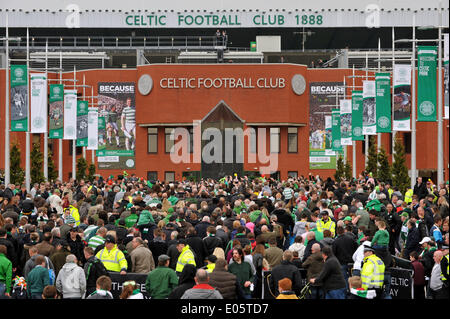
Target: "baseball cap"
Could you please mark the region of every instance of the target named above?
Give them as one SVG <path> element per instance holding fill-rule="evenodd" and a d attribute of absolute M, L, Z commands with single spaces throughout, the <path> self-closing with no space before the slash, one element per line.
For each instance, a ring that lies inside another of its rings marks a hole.
<path fill-rule="evenodd" d="M 404 212 L 399 216 L 404 217 L 409 217 L 409 214 L 406 212 Z"/>
<path fill-rule="evenodd" d="M 115 239 L 114 236 L 110 235 L 106 235 L 105 239 L 105 243 L 114 243 L 115 245 L 116 241 Z"/>
<path fill-rule="evenodd" d="M 420 243 L 421 245 L 425 243 L 431 242 L 432 241 L 430 237 L 425 237 L 420 241 L 419 245 Z"/>
<path fill-rule="evenodd" d="M 168 255 L 164 254 L 160 255 L 158 258 L 158 262 L 164 262 L 171 259 L 170 258 Z"/>
<path fill-rule="evenodd" d="M 344 221 L 352 221 L 352 218 L 350 216 L 346 216 L 344 219 Z"/>

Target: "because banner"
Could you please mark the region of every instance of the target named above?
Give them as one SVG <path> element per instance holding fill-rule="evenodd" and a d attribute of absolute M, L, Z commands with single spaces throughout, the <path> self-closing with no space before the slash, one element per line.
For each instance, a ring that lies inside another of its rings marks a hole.
<path fill-rule="evenodd" d="M 393 129 L 393 131 L 411 131 L 411 125 L 410 121 L 411 117 L 411 73 L 411 65 L 401 64 L 395 64 L 394 67 L 393 77 L 394 95 Z"/>
<path fill-rule="evenodd" d="M 338 104 L 337 97 L 344 94 L 344 89 L 343 82 L 312 82 L 310 85 L 310 110 L 309 117 L 310 121 L 309 142 L 309 169 L 336 169 L 336 153 L 332 150 L 331 127 L 331 111 Z M 325 124 L 329 123 L 329 129 Z M 330 119 L 327 121 L 327 116 Z"/>
<path fill-rule="evenodd" d="M 64 135 L 63 139 L 70 140 L 76 140 L 76 136 L 77 108 L 77 90 L 64 90 Z"/>
<path fill-rule="evenodd" d="M 31 133 L 47 133 L 47 78 L 45 73 L 41 74 L 35 74 L 31 74 L 30 78 L 31 90 L 30 105 Z"/>
<path fill-rule="evenodd" d="M 363 129 L 363 111 L 362 113 L 363 107 L 363 92 L 360 90 L 356 90 L 352 92 L 352 122 L 351 120 L 352 126 L 352 140 L 357 141 L 364 140 Z"/>
<path fill-rule="evenodd" d="M 369 81 L 365 80 L 367 81 L 363 81 L 363 135 L 376 135 L 376 94 L 375 81 Z"/>
<path fill-rule="evenodd" d="M 444 85 L 444 119 L 449 119 L 449 107 L 450 103 L 449 90 L 449 34 L 447 33 L 445 34 L 444 35 Z"/>
<path fill-rule="evenodd" d="M 376 116 L 377 120 L 376 131 L 378 133 L 391 133 L 391 106 L 390 83 L 390 73 L 378 73 L 375 75 L 376 89 Z"/>
<path fill-rule="evenodd" d="M 418 100 L 417 104 L 418 114 L 417 121 L 431 122 L 436 121 L 436 100 L 437 96 L 436 71 L 436 64 L 437 50 L 435 46 L 418 46 Z"/>
<path fill-rule="evenodd" d="M 78 101 L 77 104 L 77 135 L 76 146 L 80 146 L 82 147 L 87 146 L 88 142 L 88 102 L 86 101 Z"/>
<path fill-rule="evenodd" d="M 352 100 L 348 99 L 344 99 L 346 100 L 340 100 L 340 127 L 341 141 L 341 145 L 352 145 Z"/>
<path fill-rule="evenodd" d="M 135 86 L 135 82 L 98 82 L 99 108 L 99 147 L 97 151 L 98 169 L 135 169 L 136 127 Z M 101 128 L 100 117 L 104 118 L 105 122 L 105 135 L 100 132 Z"/>
<path fill-rule="evenodd" d="M 96 107 L 90 107 L 88 113 L 88 142 L 87 149 L 90 150 L 97 150 L 98 148 L 98 108 Z"/>
<path fill-rule="evenodd" d="M 50 116 L 49 123 L 49 138 L 54 139 L 62 139 L 63 137 L 64 116 L 63 107 L 64 92 L 64 88 L 62 84 L 50 84 L 49 108 L 49 112 Z"/>
<path fill-rule="evenodd" d="M 28 131 L 28 71 L 26 65 L 11 65 L 10 88 L 10 99 L 11 131 Z"/>

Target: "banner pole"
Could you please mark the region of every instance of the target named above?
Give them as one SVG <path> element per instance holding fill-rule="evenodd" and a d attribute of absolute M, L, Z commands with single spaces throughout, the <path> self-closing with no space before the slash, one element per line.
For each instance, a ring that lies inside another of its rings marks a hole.
<path fill-rule="evenodd" d="M 369 152 L 369 135 L 365 135 L 365 167 L 367 167 Z M 368 54 L 366 51 L 365 63 L 366 61 L 366 80 L 368 80 Z"/>
<path fill-rule="evenodd" d="M 46 131 L 44 134 L 44 160 L 43 158 L 44 166 L 44 177 L 47 182 L 48 180 L 48 126 L 46 127 Z M 48 65 L 48 39 L 46 39 L 46 43 L 45 60 L 45 75 L 47 82 L 48 80 L 48 69 L 47 71 Z M 47 84 L 48 86 L 48 81 Z M 48 118 L 48 113 L 47 116 Z"/>
<path fill-rule="evenodd" d="M 394 124 L 393 126 L 394 120 L 394 101 L 395 103 L 394 96 L 395 92 L 394 85 L 394 78 L 395 58 L 395 29 L 396 28 L 392 27 L 392 102 L 391 109 L 392 109 L 391 113 L 392 121 L 392 142 L 391 140 L 392 145 L 391 150 L 392 148 L 392 164 L 394 161 L 395 147 L 396 133 L 394 130 Z"/>
<path fill-rule="evenodd" d="M 83 74 L 83 102 L 85 99 L 85 74 Z M 82 154 L 84 159 L 86 159 L 86 146 L 83 146 L 82 149 Z"/>
<path fill-rule="evenodd" d="M 444 182 L 444 170 L 443 159 L 444 155 L 443 150 L 443 108 L 442 87 L 443 83 L 442 82 L 442 13 L 441 0 L 439 3 L 439 10 L 438 43 L 438 103 L 437 107 L 438 121 L 438 134 L 437 138 L 438 142 L 437 149 L 437 186 Z"/>
<path fill-rule="evenodd" d="M 5 157 L 5 173 L 4 180 L 6 188 L 10 183 L 10 131 L 9 133 L 10 127 L 10 110 L 9 112 L 10 104 L 10 99 L 9 92 L 10 88 L 9 83 L 9 41 L 8 18 L 8 13 L 6 13 L 6 17 L 5 21 L 6 25 L 6 41 L 5 78 L 5 140 L 4 151 Z"/>
<path fill-rule="evenodd" d="M 63 141 L 62 137 L 58 139 L 58 153 L 59 151 L 58 158 L 58 178 L 62 183 L 63 181 Z M 60 51 L 60 84 L 62 84 L 63 83 L 62 78 L 62 73 L 63 71 L 62 66 L 63 68 L 62 59 L 62 51 Z"/>
<path fill-rule="evenodd" d="M 352 141 L 352 172 L 353 178 L 357 179 L 356 178 L 356 141 Z M 352 94 L 355 86 L 355 70 L 354 65 L 353 63 L 352 70 Z M 352 133 L 353 135 L 353 132 Z"/>
<path fill-rule="evenodd" d="M 30 74 L 29 69 L 30 71 L 29 62 L 29 29 L 27 26 L 26 55 L 27 77 L 27 116 L 28 114 L 27 123 L 26 140 L 25 155 L 26 159 L 25 164 L 25 181 L 27 192 L 31 191 L 30 190 L 31 179 L 30 172 L 31 168 L 30 151 L 30 98 Z"/>
<path fill-rule="evenodd" d="M 96 165 L 95 164 L 95 150 L 91 150 L 91 160 L 92 164 Z M 91 86 L 91 105 L 94 106 L 94 95 L 93 86 Z"/>
<path fill-rule="evenodd" d="M 412 65 L 411 94 L 412 99 L 411 108 L 411 186 L 413 189 L 416 182 L 416 121 L 416 79 L 415 56 L 415 52 L 416 48 L 415 39 L 416 35 L 415 30 L 415 13 L 413 13 L 413 19 L 412 42 L 412 52 L 411 67 Z"/>
<path fill-rule="evenodd" d="M 381 70 L 381 42 L 379 37 L 378 39 L 378 72 L 382 71 Z M 382 145 L 381 136 L 382 133 L 377 133 L 377 152 L 379 152 Z M 377 114 L 376 116 L 378 116 Z M 375 108 L 376 110 L 376 107 Z"/>
<path fill-rule="evenodd" d="M 72 142 L 72 177 L 75 182 L 76 179 L 76 139 L 73 139 Z M 74 88 L 76 84 L 76 66 L 74 63 L 74 84 Z M 76 103 L 75 104 L 76 106 Z"/>

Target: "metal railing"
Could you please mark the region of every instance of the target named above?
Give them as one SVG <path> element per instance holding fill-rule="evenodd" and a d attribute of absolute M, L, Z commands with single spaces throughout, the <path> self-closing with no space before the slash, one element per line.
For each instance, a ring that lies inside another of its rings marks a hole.
<path fill-rule="evenodd" d="M 145 49 L 149 50 L 154 49 L 188 49 L 213 50 L 219 46 L 228 46 L 222 39 L 212 36 L 30 36 L 29 42 L 30 44 L 30 49 L 45 49 L 47 42 L 49 49 L 122 49 Z M 21 41 L 11 42 L 9 45 L 11 49 L 18 48 L 26 48 L 26 37 L 21 36 Z M 4 40 L 0 46 L 5 47 Z M 238 48 L 243 52 L 244 48 Z"/>

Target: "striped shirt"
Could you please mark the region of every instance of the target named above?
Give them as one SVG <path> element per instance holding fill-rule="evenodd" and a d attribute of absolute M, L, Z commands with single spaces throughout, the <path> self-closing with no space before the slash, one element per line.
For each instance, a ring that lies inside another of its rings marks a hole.
<path fill-rule="evenodd" d="M 105 240 L 104 238 L 98 235 L 95 235 L 89 240 L 88 245 L 90 247 L 94 248 L 94 249 L 99 246 L 103 244 L 104 244 Z"/>
<path fill-rule="evenodd" d="M 125 107 L 122 112 L 122 116 L 126 117 L 125 118 L 125 123 L 130 124 L 134 124 L 135 122 L 135 116 L 136 112 L 135 108 L 131 107 Z"/>

